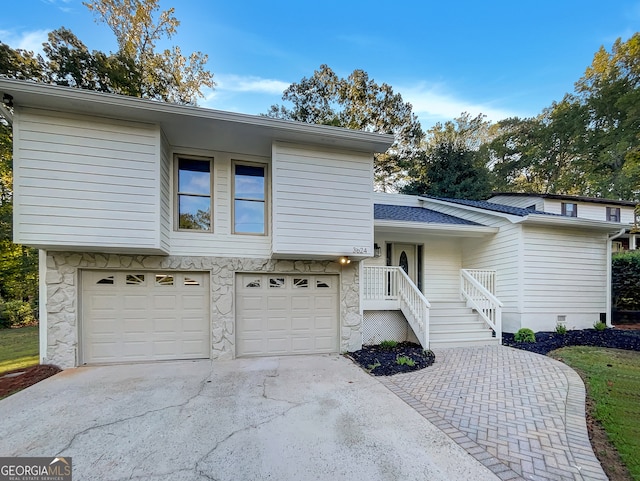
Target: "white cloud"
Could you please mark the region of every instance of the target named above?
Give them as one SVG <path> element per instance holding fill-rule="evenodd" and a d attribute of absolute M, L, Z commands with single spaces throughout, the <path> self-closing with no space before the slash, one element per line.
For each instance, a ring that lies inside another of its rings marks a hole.
<path fill-rule="evenodd" d="M 41 30 L 27 31 L 18 33 L 6 30 L 0 30 L 0 39 L 6 44 L 15 49 L 21 49 L 31 51 L 42 54 L 42 44 L 47 41 L 47 36 L 50 30 Z"/>
<path fill-rule="evenodd" d="M 216 90 L 221 91 L 240 92 L 270 94 L 274 94 L 281 95 L 284 90 L 289 87 L 290 82 L 288 82 L 272 79 L 267 79 L 255 76 L 244 76 L 229 74 L 216 75 L 215 80 L 217 84 Z"/>
<path fill-rule="evenodd" d="M 486 115 L 486 119 L 495 122 L 512 116 L 521 115 L 516 112 L 494 107 L 487 103 L 479 103 L 462 99 L 448 92 L 439 85 L 428 85 L 425 81 L 415 85 L 396 89 L 402 94 L 404 100 L 410 102 L 413 107 L 413 112 L 418 116 L 425 129 L 436 123 L 454 119 L 462 113 L 467 112 L 473 116 L 481 113 Z"/>

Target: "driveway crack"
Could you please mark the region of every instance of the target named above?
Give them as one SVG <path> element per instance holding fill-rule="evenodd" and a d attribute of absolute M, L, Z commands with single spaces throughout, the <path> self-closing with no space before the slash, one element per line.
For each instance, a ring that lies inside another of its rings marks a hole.
<path fill-rule="evenodd" d="M 200 387 L 196 393 L 181 403 L 170 405 L 155 409 L 149 410 L 139 414 L 123 418 L 121 418 L 111 422 L 91 426 L 74 434 L 68 443 L 57 452 L 56 456 L 59 456 L 72 446 L 78 437 L 95 430 L 100 429 L 119 424 L 120 423 L 144 417 L 150 414 L 153 414 L 167 410 L 177 408 L 182 408 L 201 395 L 207 382 L 212 377 L 212 373 L 210 371 L 200 383 Z"/>

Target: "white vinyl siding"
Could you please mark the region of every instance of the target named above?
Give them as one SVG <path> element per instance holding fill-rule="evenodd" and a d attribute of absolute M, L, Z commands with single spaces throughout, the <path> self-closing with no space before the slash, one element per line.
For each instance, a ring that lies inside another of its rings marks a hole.
<path fill-rule="evenodd" d="M 15 116 L 14 130 L 16 145 L 14 171 L 15 210 L 14 215 L 14 234 L 16 242 L 45 248 L 50 247 L 79 248 L 108 252 L 129 251 L 155 253 L 166 253 L 166 242 L 162 243 L 160 237 L 160 128 L 152 125 L 22 108 Z"/>
<path fill-rule="evenodd" d="M 163 134 L 161 140 L 160 189 L 161 187 L 160 206 L 160 226 L 161 244 L 162 248 L 165 252 L 169 252 L 170 248 L 170 233 L 172 229 L 171 210 L 172 199 L 171 196 L 171 156 L 170 147 Z"/>
<path fill-rule="evenodd" d="M 607 262 L 606 235 L 595 232 L 584 232 L 554 228 L 524 226 L 524 240 L 525 254 L 523 260 L 523 314 L 538 315 L 539 327 L 548 330 L 554 329 L 558 315 L 566 315 L 568 328 L 582 328 L 591 327 L 599 318 L 599 313 L 606 312 Z M 590 316 L 586 322 L 571 318 L 577 316 L 581 319 L 586 315 Z M 584 322 L 578 326 L 573 322 Z"/>
<path fill-rule="evenodd" d="M 213 232 L 207 232 L 171 231 L 171 255 L 185 255 L 228 257 L 240 257 L 269 258 L 271 253 L 271 235 L 237 235 L 232 233 L 232 169 L 233 161 L 244 161 L 254 163 L 268 164 L 268 159 L 260 157 L 240 156 L 222 152 L 200 151 L 193 151 L 186 149 L 182 149 L 172 152 L 177 155 L 186 155 L 205 156 L 213 158 Z"/>
<path fill-rule="evenodd" d="M 526 209 L 535 206 L 535 210 L 543 211 L 544 207 L 544 199 L 540 197 L 530 196 L 532 197 L 512 196 L 504 196 L 498 195 L 487 200 L 490 202 L 505 205 Z"/>
<path fill-rule="evenodd" d="M 578 218 L 590 219 L 600 221 L 608 221 L 607 216 L 607 207 L 620 208 L 621 219 L 621 223 L 626 224 L 633 223 L 634 220 L 633 215 L 634 208 L 630 206 L 617 206 L 598 203 L 577 202 L 577 214 Z M 546 212 L 557 214 L 562 214 L 562 201 L 553 199 L 545 199 L 545 204 L 544 208 Z"/>
<path fill-rule="evenodd" d="M 328 257 L 354 254 L 357 249 L 366 249 L 365 256 L 373 255 L 373 207 L 372 200 L 373 178 L 373 160 L 371 154 L 323 149 L 276 142 L 273 147 L 273 255 L 278 256 L 311 255 Z"/>
<path fill-rule="evenodd" d="M 460 270 L 463 266 L 461 259 L 461 239 L 424 238 L 423 255 L 423 269 L 424 275 L 423 292 L 429 301 L 458 301 L 460 297 Z"/>
<path fill-rule="evenodd" d="M 523 251 L 522 234 L 521 226 L 508 223 L 505 221 L 496 235 L 478 239 L 466 239 L 463 244 L 463 268 L 472 269 L 486 269 L 496 271 L 496 296 L 503 304 L 503 322 L 506 327 L 510 327 L 518 322 L 518 316 L 521 309 L 521 284 L 522 280 L 521 269 Z"/>

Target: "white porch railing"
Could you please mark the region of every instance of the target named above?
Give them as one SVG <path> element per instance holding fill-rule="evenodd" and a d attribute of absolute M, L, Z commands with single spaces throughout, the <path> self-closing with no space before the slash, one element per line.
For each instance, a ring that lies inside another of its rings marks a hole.
<path fill-rule="evenodd" d="M 468 273 L 483 286 L 492 294 L 495 296 L 496 290 L 496 272 L 492 270 L 470 269 L 463 269 Z"/>
<path fill-rule="evenodd" d="M 364 266 L 363 271 L 363 307 L 367 310 L 400 310 L 403 314 L 423 347 L 429 350 L 429 311 L 430 305 L 428 301 L 415 285 L 402 268 L 393 266 Z"/>
<path fill-rule="evenodd" d="M 460 290 L 462 298 L 467 302 L 468 307 L 472 308 L 477 311 L 480 316 L 489 327 L 494 331 L 499 343 L 502 343 L 502 310 L 503 304 L 494 296 L 495 288 L 495 272 L 483 270 L 474 270 L 460 269 L 460 275 L 461 286 Z"/>

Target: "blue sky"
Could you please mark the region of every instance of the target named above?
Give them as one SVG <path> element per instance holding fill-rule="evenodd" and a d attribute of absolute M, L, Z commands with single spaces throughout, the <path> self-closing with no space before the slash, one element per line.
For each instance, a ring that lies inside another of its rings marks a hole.
<path fill-rule="evenodd" d="M 325 0 L 321 2 L 293 1 L 161 0 L 162 9 L 174 6 L 181 25 L 171 44 L 179 45 L 185 54 L 197 49 L 209 55 L 208 67 L 215 75 L 217 87 L 199 102 L 201 106 L 253 114 L 266 112 L 271 104 L 280 102 L 282 89 L 310 74 L 324 62 L 343 77 L 355 69 L 363 69 L 379 83 L 386 82 L 410 102 L 425 129 L 439 121 L 451 120 L 465 110 L 474 115 L 484 112 L 489 120 L 496 121 L 509 116 L 533 116 L 571 90 L 601 45 L 609 49 L 617 37 L 625 40 L 640 29 L 640 0 L 595 1 L 591 0 L 449 1 L 379 1 Z M 91 49 L 113 51 L 116 47 L 113 35 L 106 25 L 98 23 L 80 0 L 5 0 L 0 21 L 0 40 L 16 48 L 39 49 L 48 31 L 64 26 L 70 29 Z"/>

